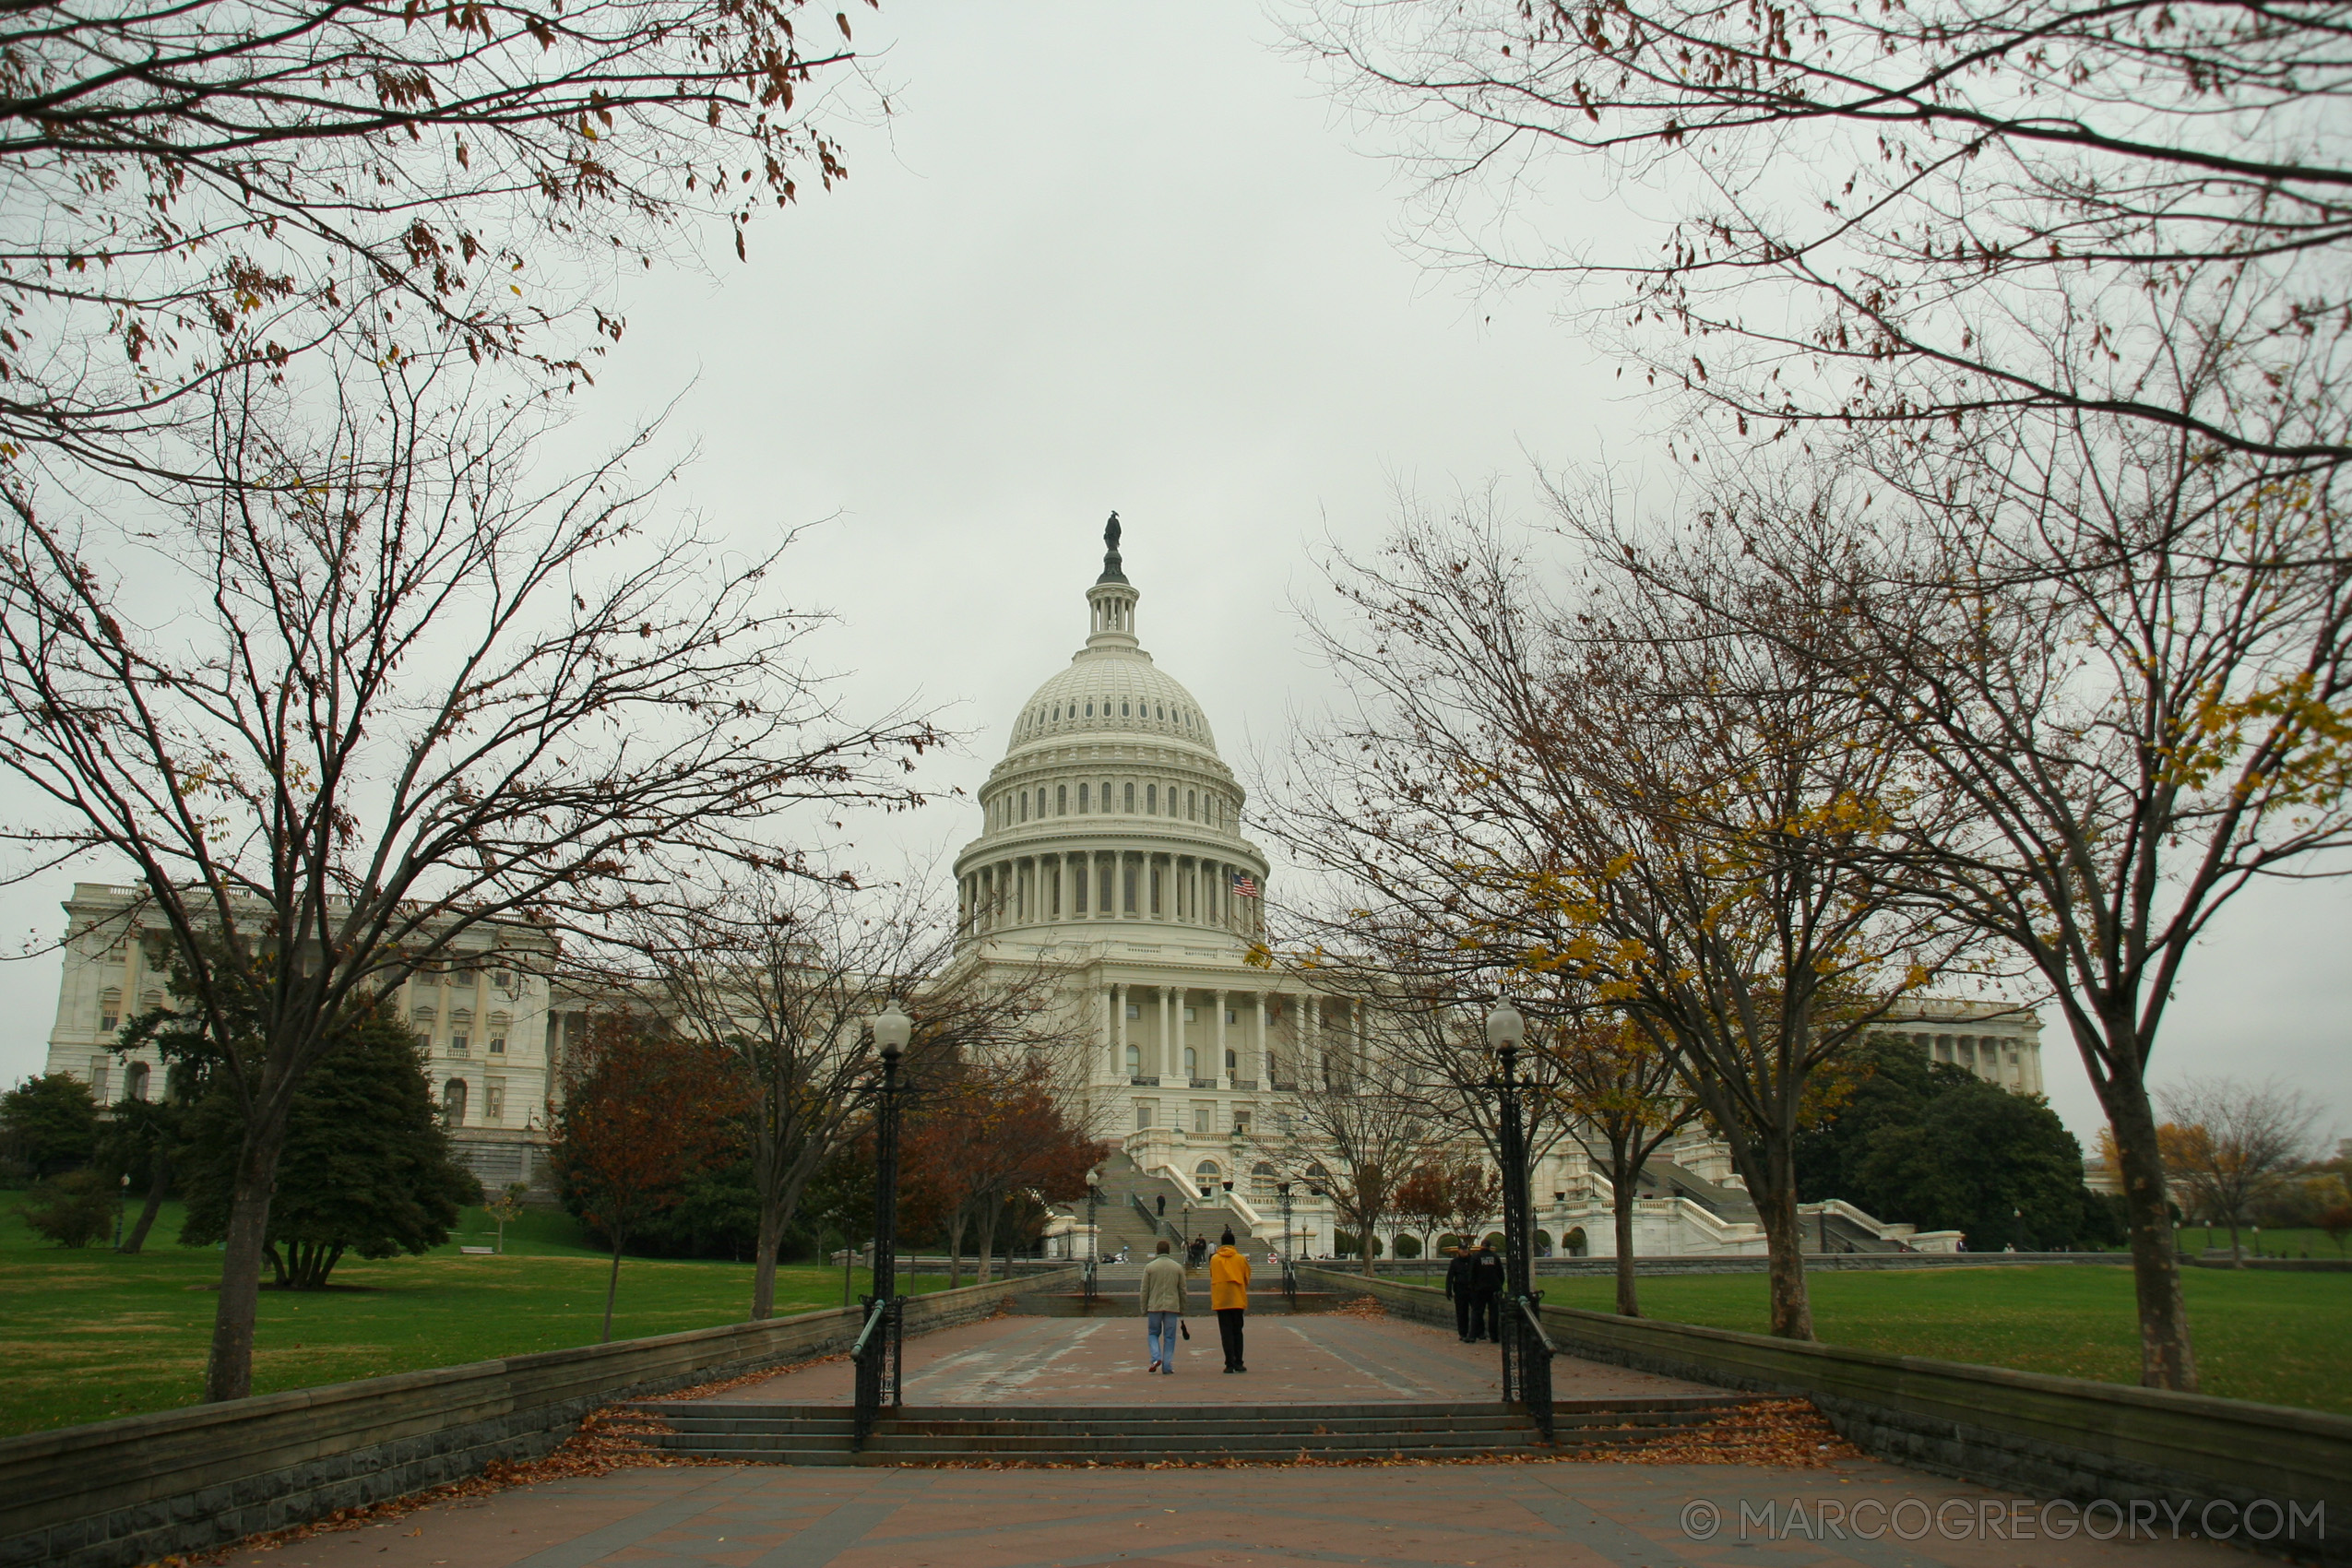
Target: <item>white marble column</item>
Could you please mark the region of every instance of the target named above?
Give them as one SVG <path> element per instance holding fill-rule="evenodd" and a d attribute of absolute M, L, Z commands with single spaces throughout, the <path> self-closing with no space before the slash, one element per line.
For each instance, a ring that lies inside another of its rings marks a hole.
<path fill-rule="evenodd" d="M 1270 1087 L 1273 1077 L 1268 1051 L 1266 1004 L 1265 992 L 1256 991 L 1253 995 L 1254 1009 L 1254 1052 L 1257 1075 L 1262 1083 Z"/>
<path fill-rule="evenodd" d="M 1157 986 L 1159 1059 L 1161 1063 L 1160 1072 L 1164 1085 L 1179 1077 L 1179 1065 L 1170 1038 L 1170 986 Z"/>
<path fill-rule="evenodd" d="M 1226 1018 L 1226 992 L 1219 990 L 1211 993 L 1215 1013 L 1214 1036 L 1215 1064 L 1212 1075 L 1218 1077 L 1224 1087 L 1229 1090 L 1233 1087 L 1232 1080 L 1238 1074 L 1228 1072 L 1225 1065 L 1227 1051 Z"/>

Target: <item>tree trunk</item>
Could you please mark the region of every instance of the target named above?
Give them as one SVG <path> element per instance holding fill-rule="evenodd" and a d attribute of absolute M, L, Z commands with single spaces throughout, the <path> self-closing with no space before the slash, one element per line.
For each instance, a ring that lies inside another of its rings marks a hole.
<path fill-rule="evenodd" d="M 253 1357 L 262 1266 L 265 1257 L 271 1196 L 282 1137 L 282 1112 L 278 1125 L 258 1129 L 249 1125 L 242 1146 L 223 1241 L 222 1272 L 206 1375 L 205 1399 L 215 1402 L 246 1397 L 251 1392 Z"/>
<path fill-rule="evenodd" d="M 612 1230 L 612 1261 L 609 1272 L 607 1296 L 604 1307 L 601 1339 L 604 1343 L 612 1339 L 612 1324 L 617 1289 L 617 1280 L 625 1232 L 618 1229 Z"/>
<path fill-rule="evenodd" d="M 759 1205 L 754 1286 L 749 1321 L 766 1321 L 774 1315 L 777 1265 L 783 1228 L 780 1194 L 762 1194 Z"/>
<path fill-rule="evenodd" d="M 1616 1313 L 1628 1317 L 1640 1317 L 1633 1252 L 1635 1205 L 1638 1194 L 1638 1163 L 1622 1137 L 1610 1140 L 1613 1222 L 1615 1243 Z"/>
<path fill-rule="evenodd" d="M 1366 1224 L 1360 1228 L 1359 1235 L 1361 1264 L 1360 1272 L 1368 1277 L 1377 1277 L 1374 1251 L 1376 1241 L 1372 1225 Z"/>
<path fill-rule="evenodd" d="M 993 1262 L 993 1246 L 1002 1204 L 1001 1200 L 984 1197 L 981 1201 L 979 1260 L 975 1284 L 984 1285 L 990 1282 L 992 1265 Z"/>
<path fill-rule="evenodd" d="M 170 1170 L 167 1157 L 159 1143 L 151 1157 L 153 1174 L 141 1213 L 119 1251 L 125 1255 L 139 1253 L 149 1232 L 157 1218 L 170 1186 Z"/>
<path fill-rule="evenodd" d="M 1802 1340 L 1814 1339 L 1803 1254 L 1802 1221 L 1798 1213 L 1792 1152 L 1785 1144 L 1758 1149 L 1759 1158 L 1775 1178 L 1764 1192 L 1751 1192 L 1766 1241 L 1770 1301 L 1769 1332 L 1776 1336 Z"/>
<path fill-rule="evenodd" d="M 2168 1207 L 2155 1120 L 2143 1084 L 2118 1074 L 2108 1080 L 2103 1090 L 2126 1199 L 2140 1334 L 2143 1385 L 2190 1393 L 2197 1391 L 2197 1374 Z"/>

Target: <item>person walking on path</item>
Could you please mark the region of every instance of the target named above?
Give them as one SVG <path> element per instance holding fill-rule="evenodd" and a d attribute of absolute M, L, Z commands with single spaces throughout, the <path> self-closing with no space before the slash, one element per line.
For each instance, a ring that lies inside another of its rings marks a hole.
<path fill-rule="evenodd" d="M 1246 1259 L 1235 1246 L 1233 1234 L 1229 1229 L 1221 1233 L 1219 1247 L 1210 1258 L 1211 1304 L 1218 1319 L 1225 1362 L 1225 1373 L 1244 1373 L 1243 1334 L 1247 1302 L 1247 1289 L 1252 1270 Z"/>
<path fill-rule="evenodd" d="M 1500 1303 L 1505 1282 L 1504 1262 L 1489 1241 L 1482 1241 L 1470 1260 L 1470 1281 L 1473 1302 L 1473 1339 L 1483 1338 L 1495 1341 L 1500 1340 Z"/>
<path fill-rule="evenodd" d="M 1157 1254 L 1144 1267 L 1140 1294 L 1142 1306 L 1146 1321 L 1151 1372 L 1172 1374 L 1174 1354 L 1186 1303 L 1185 1274 L 1182 1265 L 1171 1254 L 1170 1242 L 1163 1239 L 1158 1242 Z"/>
<path fill-rule="evenodd" d="M 1459 1341 L 1469 1344 L 1474 1338 L 1474 1303 L 1471 1281 L 1471 1262 L 1467 1251 L 1458 1245 L 1448 1249 L 1450 1258 L 1444 1278 L 1444 1295 L 1454 1302 Z"/>
<path fill-rule="evenodd" d="M 1196 1235 L 1188 1245 L 1187 1265 L 1188 1272 L 1197 1271 L 1209 1250 L 1205 1237 Z"/>

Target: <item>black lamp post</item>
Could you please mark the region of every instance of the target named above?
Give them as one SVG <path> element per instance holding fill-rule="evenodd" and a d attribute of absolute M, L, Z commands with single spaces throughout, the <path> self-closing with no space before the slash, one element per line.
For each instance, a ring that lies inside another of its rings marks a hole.
<path fill-rule="evenodd" d="M 1101 1198 L 1099 1186 L 1100 1166 L 1087 1171 L 1087 1259 L 1083 1277 L 1085 1297 L 1089 1301 L 1094 1301 L 1097 1291 L 1097 1275 L 1099 1260 L 1099 1230 L 1097 1227 L 1097 1209 Z"/>
<path fill-rule="evenodd" d="M 1516 1075 L 1516 1060 L 1525 1037 L 1526 1020 L 1507 997 L 1500 999 L 1487 1018 L 1487 1039 L 1497 1055 L 1500 1070 L 1491 1086 L 1497 1097 L 1505 1245 L 1506 1302 L 1498 1328 L 1503 1358 L 1503 1383 L 1505 1401 L 1524 1404 L 1548 1441 L 1551 1435 L 1550 1348 L 1534 1316 L 1538 1297 L 1531 1289 L 1532 1212 L 1523 1114 L 1523 1093 L 1526 1087 Z"/>
<path fill-rule="evenodd" d="M 881 1082 L 873 1090 L 876 1098 L 876 1179 L 871 1294 L 866 1298 L 867 1318 L 851 1354 L 856 1371 L 855 1439 L 861 1446 L 885 1405 L 898 1406 L 904 1301 L 896 1291 L 896 1192 L 897 1179 L 900 1096 L 904 1092 L 897 1078 L 910 1031 L 911 1020 L 893 1004 L 869 1020 L 884 1071 Z"/>

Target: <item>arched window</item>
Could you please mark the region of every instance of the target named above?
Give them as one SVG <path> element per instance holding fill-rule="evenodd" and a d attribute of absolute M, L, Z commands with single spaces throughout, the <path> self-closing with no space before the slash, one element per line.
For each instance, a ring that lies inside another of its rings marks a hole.
<path fill-rule="evenodd" d="M 134 1061 L 127 1065 L 125 1079 L 125 1093 L 126 1098 L 132 1100 L 145 1102 L 148 1098 L 150 1069 L 147 1063 Z"/>
<path fill-rule="evenodd" d="M 1194 1173 L 1195 1185 L 1204 1198 L 1212 1197 L 1218 1193 L 1223 1179 L 1221 1170 L 1214 1161 L 1205 1159 L 1197 1165 Z"/>
<path fill-rule="evenodd" d="M 1123 786 L 1123 809 L 1126 814 L 1134 814 L 1135 807 L 1135 787 L 1131 781 Z"/>
<path fill-rule="evenodd" d="M 445 1128 L 464 1125 L 469 1088 L 464 1079 L 451 1078 L 445 1083 L 442 1119 Z"/>
<path fill-rule="evenodd" d="M 1251 1173 L 1251 1193 L 1253 1200 L 1272 1201 L 1276 1196 L 1276 1172 L 1271 1163 L 1260 1162 L 1253 1167 Z"/>
<path fill-rule="evenodd" d="M 1130 1042 L 1126 1048 L 1126 1067 L 1131 1077 L 1142 1075 L 1140 1045 Z"/>
<path fill-rule="evenodd" d="M 1085 706 L 1085 717 L 1091 719 L 1094 715 L 1094 703 L 1089 699 Z"/>
<path fill-rule="evenodd" d="M 1056 792 L 1057 815 L 1067 815 L 1069 808 L 1068 790 L 1066 786 L 1058 786 Z"/>
<path fill-rule="evenodd" d="M 1198 821 L 1197 807 L 1197 796 L 1195 791 L 1187 790 L 1186 794 L 1187 813 L 1187 820 Z"/>
<path fill-rule="evenodd" d="M 1194 1047 L 1185 1047 L 1182 1053 L 1183 1065 L 1187 1078 L 1196 1078 L 1198 1075 L 1197 1051 Z"/>
<path fill-rule="evenodd" d="M 1129 702 L 1123 700 L 1120 706 L 1121 716 L 1125 717 L 1132 716 Z"/>
<path fill-rule="evenodd" d="M 1158 814 L 1158 792 L 1156 785 L 1146 785 L 1146 814 Z"/>
<path fill-rule="evenodd" d="M 1082 783 L 1079 787 L 1077 807 L 1079 814 L 1084 814 L 1089 813 L 1089 800 L 1090 790 L 1088 785 Z"/>
<path fill-rule="evenodd" d="M 1156 705 L 1155 710 L 1156 716 L 1160 721 L 1165 721 L 1167 716 L 1164 707 Z"/>
<path fill-rule="evenodd" d="M 1025 823 L 1028 818 L 1028 792 L 1024 790 L 1019 798 L 1018 820 Z"/>
<path fill-rule="evenodd" d="M 1224 1072 L 1229 1079 L 1238 1077 L 1238 1057 L 1235 1050 L 1228 1049 L 1224 1053 Z"/>

